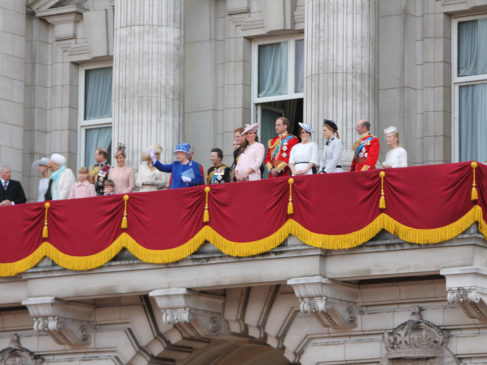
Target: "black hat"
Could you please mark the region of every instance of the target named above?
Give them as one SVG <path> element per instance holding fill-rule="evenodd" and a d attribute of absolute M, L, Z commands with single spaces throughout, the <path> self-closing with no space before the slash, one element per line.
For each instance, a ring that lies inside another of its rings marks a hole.
<path fill-rule="evenodd" d="M 335 131 L 339 130 L 338 129 L 337 125 L 332 121 L 330 120 L 324 119 L 324 125 L 328 125 L 329 127 Z"/>

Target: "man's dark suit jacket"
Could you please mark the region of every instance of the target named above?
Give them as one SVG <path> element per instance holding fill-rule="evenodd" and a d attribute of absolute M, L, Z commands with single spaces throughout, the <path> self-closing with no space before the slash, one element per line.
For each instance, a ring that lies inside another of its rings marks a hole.
<path fill-rule="evenodd" d="M 13 180 L 9 180 L 6 192 L 1 182 L 0 185 L 0 202 L 7 199 L 15 203 L 15 205 L 25 203 L 26 199 L 21 183 L 17 181 Z"/>

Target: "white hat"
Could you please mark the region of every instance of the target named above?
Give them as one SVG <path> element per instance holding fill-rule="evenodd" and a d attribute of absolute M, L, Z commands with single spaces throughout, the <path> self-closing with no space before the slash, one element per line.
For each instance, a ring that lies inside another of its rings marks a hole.
<path fill-rule="evenodd" d="M 258 125 L 258 123 L 253 123 L 255 124 L 246 124 L 243 132 L 242 133 L 242 134 L 246 134 L 248 131 L 252 130 L 257 131 Z"/>
<path fill-rule="evenodd" d="M 304 123 L 298 122 L 299 126 L 309 133 L 311 134 L 314 133 L 314 132 L 309 125 L 308 125 Z"/>
<path fill-rule="evenodd" d="M 53 153 L 50 158 L 50 160 L 54 163 L 58 165 L 64 165 L 66 162 L 66 160 L 64 156 L 62 155 L 57 153 Z"/>
<path fill-rule="evenodd" d="M 33 162 L 32 167 L 32 169 L 33 171 L 38 173 L 39 171 L 39 166 L 44 166 L 48 167 L 49 165 L 49 158 L 45 157 L 42 158 Z"/>
<path fill-rule="evenodd" d="M 389 127 L 385 129 L 384 130 L 384 135 L 385 135 L 396 132 L 397 134 L 398 130 L 396 127 L 392 126 Z"/>

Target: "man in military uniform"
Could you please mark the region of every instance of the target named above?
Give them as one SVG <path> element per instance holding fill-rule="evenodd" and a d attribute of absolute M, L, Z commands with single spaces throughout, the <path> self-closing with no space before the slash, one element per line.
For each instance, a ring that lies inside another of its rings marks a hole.
<path fill-rule="evenodd" d="M 289 120 L 283 116 L 276 119 L 275 126 L 275 131 L 279 135 L 269 141 L 268 144 L 267 154 L 265 160 L 265 164 L 269 172 L 269 177 L 272 178 L 282 176 L 290 175 L 291 172 L 288 166 L 291 151 L 292 147 L 300 142 L 297 137 L 287 132 L 289 125 Z"/>
<path fill-rule="evenodd" d="M 108 178 L 110 167 L 107 161 L 108 155 L 108 151 L 104 148 L 99 148 L 95 151 L 95 155 L 94 155 L 96 163 L 91 166 L 89 172 L 89 181 L 94 184 L 96 193 L 99 196 L 104 195 L 104 186 L 105 182 Z"/>
<path fill-rule="evenodd" d="M 366 171 L 370 169 L 374 169 L 378 159 L 380 148 L 380 144 L 378 138 L 370 134 L 370 123 L 367 119 L 362 119 L 357 122 L 356 131 L 361 137 L 353 144 L 354 156 L 351 166 L 351 171 Z"/>

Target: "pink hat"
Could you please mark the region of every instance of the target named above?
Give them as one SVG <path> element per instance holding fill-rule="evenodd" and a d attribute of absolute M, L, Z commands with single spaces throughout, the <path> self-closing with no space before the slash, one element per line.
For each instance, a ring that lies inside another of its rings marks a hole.
<path fill-rule="evenodd" d="M 246 134 L 248 131 L 253 130 L 255 131 L 253 132 L 256 132 L 258 128 L 258 123 L 253 123 L 255 124 L 246 124 L 243 132 L 242 133 L 242 134 Z"/>

